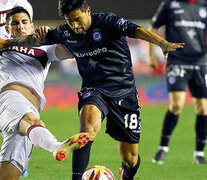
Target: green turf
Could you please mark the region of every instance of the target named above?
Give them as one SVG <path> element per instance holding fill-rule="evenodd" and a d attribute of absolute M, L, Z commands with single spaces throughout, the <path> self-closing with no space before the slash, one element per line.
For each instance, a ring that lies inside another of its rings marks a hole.
<path fill-rule="evenodd" d="M 140 180 L 207 180 L 207 166 L 203 165 L 196 165 L 192 163 L 192 155 L 194 150 L 195 138 L 194 128 L 195 120 L 195 116 L 192 106 L 187 106 L 185 107 L 180 117 L 179 122 L 172 137 L 170 144 L 170 150 L 166 158 L 165 164 L 160 166 L 161 165 L 152 164 L 151 160 L 155 153 L 156 152 L 160 137 L 161 127 L 163 117 L 167 109 L 167 105 L 157 105 L 153 106 L 147 106 L 142 108 L 142 126 L 141 139 L 139 147 L 139 151 L 142 159 L 141 165 L 135 179 Z M 51 154 L 41 149 L 36 148 L 35 147 L 29 163 L 29 178 L 20 178 L 21 180 L 25 179 L 32 180 L 71 180 L 71 155 L 63 162 L 58 162 L 53 158 Z M 121 163 L 115 143 L 108 135 L 104 133 L 105 129 L 105 121 L 102 125 L 101 131 L 98 135 L 92 147 L 91 159 L 89 166 L 97 164 L 107 166 L 114 174 L 116 179 L 119 179 L 118 169 Z M 46 125 L 58 139 L 62 141 L 66 138 L 78 132 L 79 128 L 79 122 L 76 110 L 44 110 L 41 115 L 41 117 L 44 121 Z"/>

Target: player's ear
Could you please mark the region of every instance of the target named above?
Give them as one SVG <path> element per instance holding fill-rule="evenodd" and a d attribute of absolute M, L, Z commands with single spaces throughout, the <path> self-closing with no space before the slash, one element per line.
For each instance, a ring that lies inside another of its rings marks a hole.
<path fill-rule="evenodd" d="M 34 23 L 32 21 L 31 26 L 33 32 L 34 30 Z"/>
<path fill-rule="evenodd" d="M 89 6 L 86 10 L 87 14 L 91 15 L 91 8 Z"/>
<path fill-rule="evenodd" d="M 6 24 L 5 29 L 8 34 L 10 33 L 8 26 Z"/>

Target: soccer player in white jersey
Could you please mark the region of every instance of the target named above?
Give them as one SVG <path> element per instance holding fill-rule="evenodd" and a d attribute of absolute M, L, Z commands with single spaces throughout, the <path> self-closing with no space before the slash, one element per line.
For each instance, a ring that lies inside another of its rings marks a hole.
<path fill-rule="evenodd" d="M 16 46 L 0 50 L 0 131 L 3 137 L 3 141 L 0 154 L 0 180 L 17 180 L 24 170 L 28 162 L 32 150 L 33 144 L 50 152 L 55 156 L 57 160 L 64 160 L 68 153 L 73 150 L 84 146 L 89 140 L 89 133 L 83 133 L 75 135 L 63 142 L 58 141 L 46 127 L 41 119 L 40 121 L 40 114 L 45 104 L 45 98 L 43 92 L 45 79 L 50 65 L 53 60 L 61 60 L 74 57 L 63 45 L 54 45 L 52 46 L 42 46 L 37 48 L 29 47 L 20 47 Z M 24 36 L 30 34 L 33 30 L 33 24 L 30 19 L 29 13 L 23 7 L 14 7 L 7 15 L 7 24 L 6 29 L 10 36 L 14 38 Z"/>
<path fill-rule="evenodd" d="M 4 34 L 7 35 L 7 33 L 5 29 L 6 21 L 6 16 L 9 11 L 13 8 L 19 6 L 23 7 L 27 10 L 30 15 L 30 18 L 33 19 L 33 9 L 30 3 L 26 0 L 0 0 L 0 34 Z"/>
<path fill-rule="evenodd" d="M 29 13 L 32 20 L 33 18 L 33 9 L 30 3 L 26 0 L 0 0 L 0 35 L 8 35 L 5 29 L 6 21 L 6 16 L 9 11 L 13 8 L 19 6 L 24 7 Z M 21 176 L 26 177 L 28 176 L 28 168 L 26 168 L 24 172 L 21 175 Z"/>

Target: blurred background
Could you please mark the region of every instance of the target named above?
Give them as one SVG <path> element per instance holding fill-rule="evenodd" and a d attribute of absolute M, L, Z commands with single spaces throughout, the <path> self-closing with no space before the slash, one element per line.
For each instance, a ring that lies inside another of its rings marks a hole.
<path fill-rule="evenodd" d="M 160 103 L 166 103 L 168 100 L 168 95 L 165 83 L 165 62 L 160 48 L 156 47 L 156 54 L 160 64 L 157 70 L 151 69 L 148 65 L 149 58 L 148 53 L 148 43 L 141 40 L 127 39 L 130 47 L 133 64 L 133 69 L 136 79 L 136 83 L 140 98 L 141 105 L 155 104 Z M 65 109 L 72 106 L 76 106 L 78 101 L 77 97 L 77 93 L 80 89 L 81 79 L 78 73 L 75 60 L 67 60 L 60 63 L 55 62 L 52 65 L 48 76 L 46 82 L 45 92 L 47 100 L 46 109 L 51 107 Z M 123 18 L 132 20 L 139 25 L 145 28 L 149 27 L 152 16 L 156 11 L 161 1 L 162 0 L 147 0 L 143 1 L 139 0 L 94 0 L 87 0 L 93 12 L 112 12 Z M 58 4 L 58 0 L 46 0 L 42 1 L 30 0 L 29 1 L 33 7 L 34 13 L 34 22 L 36 27 L 43 25 L 47 25 L 51 27 L 55 27 L 64 22 L 64 19 L 58 16 L 58 12 L 57 8 Z M 158 33 L 164 38 L 163 28 Z M 189 92 L 188 94 L 187 102 L 190 102 Z"/>

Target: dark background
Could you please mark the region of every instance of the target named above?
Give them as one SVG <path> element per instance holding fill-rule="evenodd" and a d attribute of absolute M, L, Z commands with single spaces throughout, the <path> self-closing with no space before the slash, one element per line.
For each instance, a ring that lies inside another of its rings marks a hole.
<path fill-rule="evenodd" d="M 88 0 L 89 7 L 90 5 L 91 7 L 93 12 L 112 12 L 118 15 L 118 16 L 130 19 L 151 19 L 153 15 L 158 7 L 161 1 L 162 0 Z M 34 11 L 34 20 L 56 20 L 61 19 L 58 15 L 57 7 L 58 3 L 58 0 L 27 0 L 32 4 Z"/>

